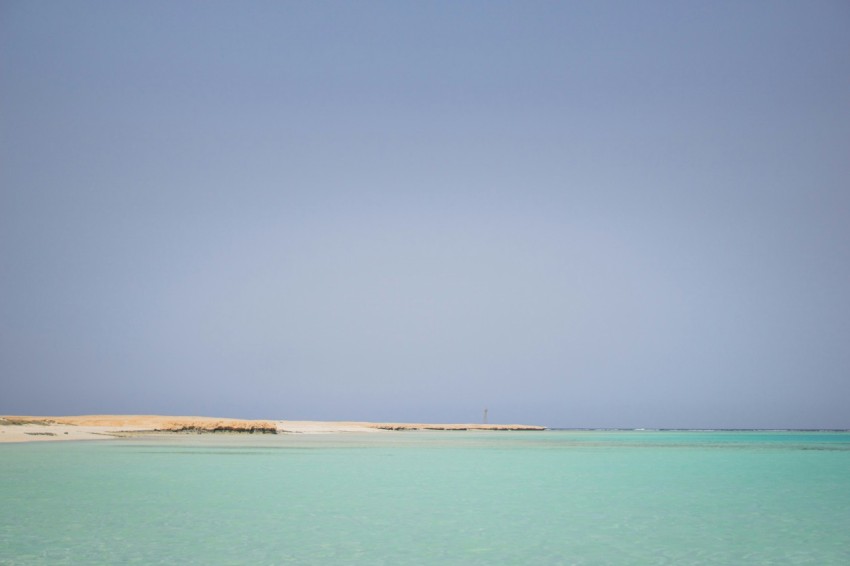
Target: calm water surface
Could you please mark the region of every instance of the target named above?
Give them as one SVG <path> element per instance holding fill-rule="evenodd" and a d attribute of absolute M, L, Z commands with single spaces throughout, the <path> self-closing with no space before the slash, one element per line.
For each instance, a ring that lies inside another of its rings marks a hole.
<path fill-rule="evenodd" d="M 249 436 L 206 435 L 108 441 L 0 445 L 0 564 L 707 564 L 850 564 L 850 432 L 699 432 L 547 431 L 543 432 L 406 432 L 370 434 Z"/>

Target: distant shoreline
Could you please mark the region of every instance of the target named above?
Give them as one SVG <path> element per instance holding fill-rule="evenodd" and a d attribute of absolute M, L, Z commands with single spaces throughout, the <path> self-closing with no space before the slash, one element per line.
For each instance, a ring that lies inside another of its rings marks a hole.
<path fill-rule="evenodd" d="M 513 424 L 468 424 L 388 423 L 337 421 L 247 420 L 243 419 L 205 417 L 147 415 L 84 415 L 80 416 L 0 416 L 0 443 L 45 441 L 86 440 L 112 439 L 130 435 L 174 433 L 302 434 L 347 433 L 351 432 L 372 433 L 421 430 L 438 431 L 538 431 L 547 430 L 544 426 Z"/>

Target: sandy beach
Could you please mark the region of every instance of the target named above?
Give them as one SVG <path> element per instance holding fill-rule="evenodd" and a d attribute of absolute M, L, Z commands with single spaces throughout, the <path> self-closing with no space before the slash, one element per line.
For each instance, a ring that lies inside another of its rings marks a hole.
<path fill-rule="evenodd" d="M 19 442 L 110 439 L 129 435 L 173 433 L 315 434 L 342 433 L 356 432 L 363 433 L 384 433 L 392 431 L 431 430 L 453 431 L 462 430 L 545 430 L 545 427 L 532 425 L 397 423 L 386 423 L 335 421 L 248 420 L 227 418 L 147 415 L 87 415 L 79 416 L 0 416 L 0 443 Z"/>

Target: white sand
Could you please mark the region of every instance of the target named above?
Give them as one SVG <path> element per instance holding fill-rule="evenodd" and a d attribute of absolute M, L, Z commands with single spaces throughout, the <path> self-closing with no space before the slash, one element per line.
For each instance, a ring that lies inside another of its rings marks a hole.
<path fill-rule="evenodd" d="M 90 415 L 70 417 L 50 417 L 12 416 L 0 417 L 0 442 L 17 442 L 108 439 L 122 436 L 128 433 L 193 431 L 198 432 L 230 431 L 235 432 L 275 432 L 281 434 L 359 433 L 385 433 L 389 431 L 412 430 L 544 430 L 544 427 L 524 425 L 442 424 L 412 423 L 382 423 L 335 421 L 291 421 L 249 420 L 201 417 L 139 415 Z"/>

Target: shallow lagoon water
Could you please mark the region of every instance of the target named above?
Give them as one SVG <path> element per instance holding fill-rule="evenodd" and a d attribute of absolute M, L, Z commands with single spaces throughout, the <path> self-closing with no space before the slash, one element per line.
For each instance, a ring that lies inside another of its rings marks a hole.
<path fill-rule="evenodd" d="M 850 556 L 850 432 L 545 431 L 541 432 L 412 432 L 312 435 L 179 435 L 110 441 L 39 443 L 0 446 L 0 564 L 530 564 L 849 564 Z"/>

